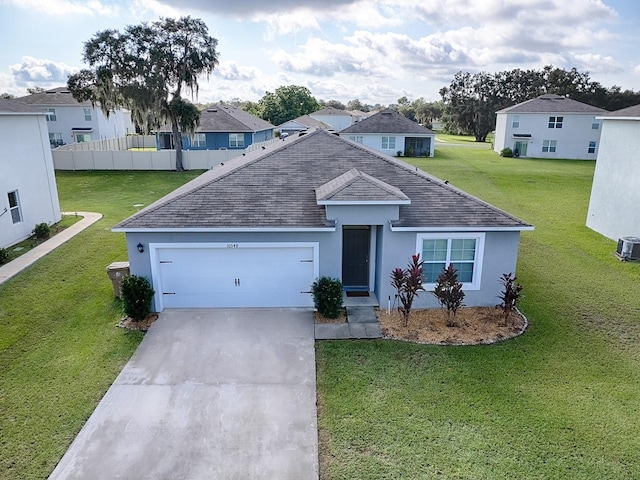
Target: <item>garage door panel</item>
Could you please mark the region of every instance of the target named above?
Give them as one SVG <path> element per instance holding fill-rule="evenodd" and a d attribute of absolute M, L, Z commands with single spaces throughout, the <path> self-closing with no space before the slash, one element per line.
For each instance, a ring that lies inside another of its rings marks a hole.
<path fill-rule="evenodd" d="M 183 307 L 253 307 L 314 306 L 309 290 L 315 276 L 314 251 L 312 247 L 290 247 L 200 248 L 159 248 L 157 252 L 159 281 L 164 308 Z"/>

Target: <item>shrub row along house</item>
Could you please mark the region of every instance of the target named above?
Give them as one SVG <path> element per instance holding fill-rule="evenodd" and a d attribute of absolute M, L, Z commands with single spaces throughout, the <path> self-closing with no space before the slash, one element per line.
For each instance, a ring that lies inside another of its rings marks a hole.
<path fill-rule="evenodd" d="M 340 278 L 346 290 L 363 290 L 384 302 L 393 301 L 395 293 L 388 278 L 392 269 L 406 265 L 412 254 L 419 253 L 425 262 L 425 288 L 432 288 L 444 267 L 451 262 L 460 273 L 468 305 L 496 305 L 500 287 L 498 280 L 503 273 L 515 271 L 520 233 L 534 227 L 404 162 L 324 130 L 316 129 L 240 156 L 210 170 L 115 226 L 113 231 L 125 233 L 131 273 L 148 277 L 153 283 L 155 310 L 174 307 L 313 307 L 310 286 L 320 276 Z M 435 307 L 437 302 L 432 295 L 421 295 L 416 307 Z"/>

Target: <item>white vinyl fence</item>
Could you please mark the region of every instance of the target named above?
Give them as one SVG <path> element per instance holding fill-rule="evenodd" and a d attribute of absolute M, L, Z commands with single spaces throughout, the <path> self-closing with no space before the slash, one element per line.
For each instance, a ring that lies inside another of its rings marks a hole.
<path fill-rule="evenodd" d="M 53 161 L 55 170 L 175 170 L 175 150 L 142 151 L 114 149 L 110 150 L 103 150 L 100 145 L 94 150 L 84 149 L 85 145 L 111 142 L 116 147 L 119 140 L 124 146 L 127 142 L 121 138 L 102 141 L 72 144 L 52 150 Z M 246 152 L 255 150 L 278 140 L 274 139 L 252 145 L 244 150 L 183 150 L 183 165 L 186 170 L 210 169 L 218 164 L 223 163 Z M 65 147 L 80 146 L 78 150 Z M 143 148 L 141 147 L 128 147 L 132 148 Z"/>

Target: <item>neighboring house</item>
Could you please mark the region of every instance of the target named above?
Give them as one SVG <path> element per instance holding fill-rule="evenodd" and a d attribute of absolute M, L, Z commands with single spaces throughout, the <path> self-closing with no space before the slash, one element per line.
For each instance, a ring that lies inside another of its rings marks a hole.
<path fill-rule="evenodd" d="M 113 232 L 125 232 L 131 273 L 148 277 L 153 284 L 155 309 L 191 307 L 313 307 L 310 286 L 320 275 L 341 279 L 345 289 L 373 292 L 384 305 L 396 297 L 389 278 L 393 268 L 404 268 L 416 252 L 425 260 L 425 290 L 416 300 L 415 307 L 437 307 L 437 301 L 431 293 L 439 274 L 449 262 L 457 268 L 466 293 L 466 305 L 497 305 L 501 288 L 498 279 L 504 273 L 515 272 L 520 232 L 534 227 L 396 158 L 384 155 L 320 129 L 245 154 L 210 170 L 113 227 Z"/>
<path fill-rule="evenodd" d="M 183 150 L 209 150 L 244 149 L 252 144 L 272 139 L 275 126 L 264 120 L 236 107 L 224 105 L 216 105 L 203 110 L 200 114 L 199 126 L 195 130 L 194 135 L 182 135 Z M 173 142 L 170 125 L 166 125 L 156 131 L 158 149 L 173 149 Z"/>
<path fill-rule="evenodd" d="M 399 152 L 403 155 L 412 157 L 423 156 L 434 156 L 435 133 L 427 128 L 405 117 L 393 109 L 385 109 L 367 118 L 362 120 L 339 132 L 340 136 L 362 144 L 382 153 L 395 156 Z"/>
<path fill-rule="evenodd" d="M 277 127 L 281 134 L 293 135 L 305 130 L 313 128 L 321 128 L 327 130 L 333 129 L 331 126 L 308 115 L 303 115 L 282 124 Z"/>
<path fill-rule="evenodd" d="M 640 237 L 640 105 L 638 105 L 608 113 L 598 118 L 602 125 L 601 143 L 596 163 L 586 224 L 590 228 L 613 240 L 629 236 Z"/>
<path fill-rule="evenodd" d="M 58 222 L 61 216 L 52 158 L 47 130 L 45 115 L 40 109 L 27 106 L 14 100 L 0 99 L 0 142 L 3 146 L 0 164 L 2 171 L 0 178 L 0 248 L 5 248 L 29 237 L 37 224 L 42 223 L 52 224 Z"/>
<path fill-rule="evenodd" d="M 89 102 L 77 102 L 66 87 L 60 87 L 18 98 L 15 100 L 47 112 L 47 122 L 49 142 L 52 148 L 65 144 L 86 142 L 121 137 L 129 133 L 135 133 L 129 112 L 120 109 L 112 112 L 107 117 L 98 106 L 94 106 Z"/>
<path fill-rule="evenodd" d="M 494 145 L 494 150 L 499 153 L 505 148 L 511 148 L 516 156 L 522 157 L 596 160 L 601 130 L 599 117 L 607 113 L 605 110 L 562 96 L 551 94 L 546 94 L 504 109 L 497 112 Z"/>
<path fill-rule="evenodd" d="M 340 131 L 352 125 L 356 120 L 352 114 L 348 111 L 339 109 L 332 107 L 328 107 L 309 114 L 313 118 L 326 124 L 330 125 L 333 130 Z"/>

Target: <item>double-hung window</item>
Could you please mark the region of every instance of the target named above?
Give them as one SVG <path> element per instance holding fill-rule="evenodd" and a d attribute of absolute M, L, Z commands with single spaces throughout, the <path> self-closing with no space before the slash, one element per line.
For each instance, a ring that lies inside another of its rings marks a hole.
<path fill-rule="evenodd" d="M 230 133 L 229 136 L 229 146 L 232 147 L 244 147 L 244 134 L 242 133 Z"/>
<path fill-rule="evenodd" d="M 206 137 L 205 133 L 195 133 L 193 136 L 192 145 L 193 147 L 198 148 L 205 148 L 206 146 Z"/>
<path fill-rule="evenodd" d="M 562 128 L 563 124 L 563 117 L 561 116 L 550 116 L 549 119 L 548 124 L 548 128 L 554 128 L 558 129 Z"/>
<path fill-rule="evenodd" d="M 64 144 L 62 136 L 62 133 L 56 132 L 51 132 L 53 133 L 49 133 L 49 137 L 51 148 L 55 148 L 60 146 Z"/>
<path fill-rule="evenodd" d="M 591 153 L 589 154 L 595 153 L 596 149 L 596 145 L 597 145 L 595 141 L 590 141 L 589 144 L 588 149 L 588 153 Z"/>
<path fill-rule="evenodd" d="M 594 130 L 598 130 L 599 128 L 599 124 L 600 126 L 599 122 L 595 121 L 592 124 L 592 129 Z"/>
<path fill-rule="evenodd" d="M 85 121 L 91 121 L 92 119 L 91 109 L 89 108 L 83 108 L 84 113 L 84 117 Z"/>
<path fill-rule="evenodd" d="M 349 139 L 354 142 L 361 144 L 363 144 L 363 136 L 349 136 Z"/>
<path fill-rule="evenodd" d="M 381 147 L 383 149 L 395 149 L 395 143 L 396 137 L 383 136 L 382 138 Z"/>
<path fill-rule="evenodd" d="M 544 153 L 552 153 L 556 152 L 557 146 L 557 141 L 555 140 L 543 140 L 542 151 Z"/>
<path fill-rule="evenodd" d="M 519 128 L 520 126 L 520 116 L 518 115 L 514 115 L 512 119 L 512 128 Z"/>
<path fill-rule="evenodd" d="M 45 112 L 47 112 L 46 116 L 46 120 L 51 122 L 57 120 L 56 111 L 54 108 L 45 108 Z"/>
<path fill-rule="evenodd" d="M 485 237 L 483 233 L 468 233 L 450 234 L 417 234 L 417 250 L 423 262 L 423 283 L 430 286 L 435 285 L 439 276 L 450 263 L 457 270 L 458 280 L 465 288 L 473 290 L 480 288 L 482 261 Z"/>
<path fill-rule="evenodd" d="M 8 195 L 9 208 L 13 224 L 20 223 L 22 219 L 19 202 L 18 192 L 16 189 L 15 191 L 9 192 Z"/>

